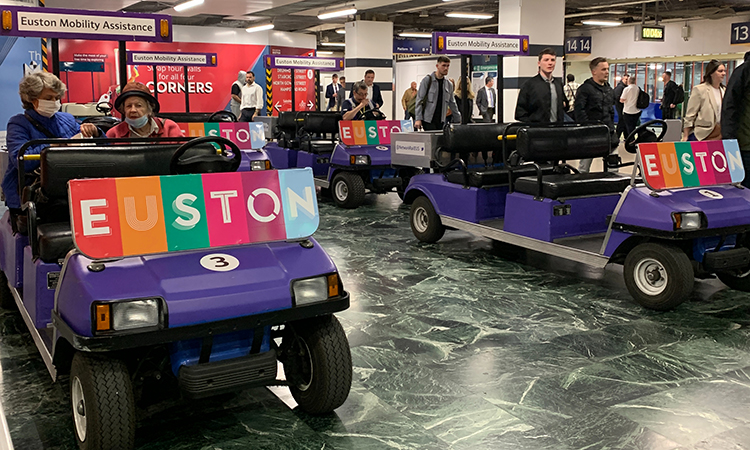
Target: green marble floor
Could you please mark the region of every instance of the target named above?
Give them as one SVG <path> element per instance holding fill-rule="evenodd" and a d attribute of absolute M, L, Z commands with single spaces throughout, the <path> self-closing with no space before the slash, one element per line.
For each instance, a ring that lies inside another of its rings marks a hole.
<path fill-rule="evenodd" d="M 631 301 L 617 267 L 601 271 L 535 254 L 524 255 L 519 262 L 510 262 L 493 254 L 489 241 L 451 230 L 439 244 L 418 244 L 408 227 L 408 210 L 395 195 L 368 196 L 366 205 L 354 211 L 337 210 L 331 203 L 321 203 L 321 228 L 316 236 L 334 258 L 353 301 L 350 309 L 338 315 L 349 336 L 354 364 L 354 385 L 348 400 L 334 415 L 315 417 L 291 409 L 266 388 L 202 401 L 170 401 L 140 412 L 136 447 L 141 450 L 316 449 L 750 449 L 750 295 L 728 290 L 716 280 L 696 282 L 696 295 L 673 312 L 659 313 L 642 309 Z M 16 450 L 75 449 L 65 387 L 51 382 L 17 311 L 0 314 L 1 396 Z"/>

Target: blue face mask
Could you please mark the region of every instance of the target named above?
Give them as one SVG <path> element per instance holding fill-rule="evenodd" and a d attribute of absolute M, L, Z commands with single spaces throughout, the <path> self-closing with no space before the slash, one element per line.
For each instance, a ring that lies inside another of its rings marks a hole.
<path fill-rule="evenodd" d="M 125 122 L 129 124 L 132 128 L 137 129 L 144 127 L 147 123 L 149 119 L 149 115 L 145 115 L 137 119 L 131 119 L 126 117 Z"/>

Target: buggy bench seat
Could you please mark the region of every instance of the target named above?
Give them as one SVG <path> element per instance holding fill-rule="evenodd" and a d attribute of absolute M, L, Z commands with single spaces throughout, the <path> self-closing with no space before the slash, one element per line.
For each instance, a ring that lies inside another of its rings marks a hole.
<path fill-rule="evenodd" d="M 524 161 L 537 163 L 603 157 L 609 156 L 611 148 L 611 138 L 609 128 L 605 125 L 584 125 L 586 126 L 526 127 L 517 130 L 517 153 Z M 522 176 L 514 182 L 514 191 L 535 196 L 553 199 L 564 197 L 572 197 L 621 193 L 630 182 L 630 178 L 611 172 L 600 172 L 598 173 L 552 174 L 542 174 L 541 179 L 537 176 Z M 514 173 L 519 169 L 513 168 Z"/>
<path fill-rule="evenodd" d="M 70 224 L 68 200 L 68 181 L 76 179 L 169 175 L 171 158 L 181 143 L 169 144 L 83 146 L 69 147 L 52 147 L 44 149 L 41 154 L 40 164 L 41 170 L 40 187 L 41 193 L 46 200 L 36 202 L 36 237 L 38 244 L 37 256 L 45 262 L 56 262 L 67 254 L 74 247 Z M 215 148 L 208 143 L 189 149 L 186 153 L 187 157 L 199 154 L 216 154 Z"/>

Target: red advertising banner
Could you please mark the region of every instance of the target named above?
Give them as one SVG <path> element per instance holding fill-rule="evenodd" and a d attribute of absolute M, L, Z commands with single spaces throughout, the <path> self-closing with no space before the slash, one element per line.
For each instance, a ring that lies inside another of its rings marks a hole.
<path fill-rule="evenodd" d="M 280 111 L 292 111 L 291 90 L 291 86 L 292 82 L 290 69 L 271 69 L 272 87 L 272 102 L 273 108 L 272 115 L 277 117 Z M 311 78 L 307 74 L 308 70 L 295 70 L 295 111 L 315 110 L 315 88 L 314 71 Z M 269 50 L 269 54 L 274 55 L 307 56 L 314 56 L 314 51 L 305 49 L 273 46 Z M 307 105 L 312 101 L 312 109 Z"/>

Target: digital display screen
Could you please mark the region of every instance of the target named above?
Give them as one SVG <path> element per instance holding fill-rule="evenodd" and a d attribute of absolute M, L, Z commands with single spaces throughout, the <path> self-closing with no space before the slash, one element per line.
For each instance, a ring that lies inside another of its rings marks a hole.
<path fill-rule="evenodd" d="M 641 32 L 640 36 L 641 40 L 655 40 L 664 41 L 664 28 L 656 26 L 641 26 Z"/>

